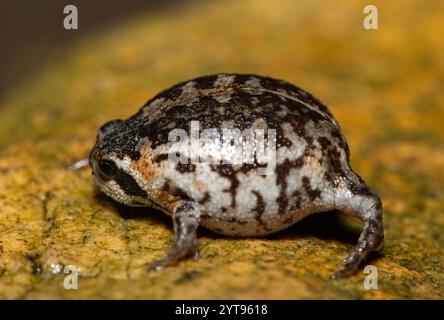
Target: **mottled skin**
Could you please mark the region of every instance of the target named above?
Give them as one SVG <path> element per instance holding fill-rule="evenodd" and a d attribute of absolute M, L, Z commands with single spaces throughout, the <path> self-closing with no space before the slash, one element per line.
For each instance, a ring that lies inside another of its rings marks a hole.
<path fill-rule="evenodd" d="M 199 224 L 218 233 L 234 236 L 259 236 L 285 229 L 312 213 L 336 209 L 361 219 L 365 224 L 356 248 L 349 258 L 343 260 L 344 268 L 336 273 L 335 277 L 348 275 L 354 272 L 371 251 L 379 249 L 383 243 L 382 206 L 379 198 L 349 166 L 349 149 L 337 123 L 327 108 L 310 94 L 284 81 L 254 75 L 220 74 L 198 78 L 182 83 L 162 92 L 149 101 L 133 116 L 126 120 L 115 120 L 107 123 L 100 128 L 95 145 L 90 154 L 90 163 L 95 181 L 104 192 L 119 202 L 133 206 L 153 206 L 173 217 L 175 238 L 174 244 L 167 256 L 152 265 L 152 269 L 159 269 L 189 255 L 198 256 L 197 238 L 196 234 Z M 236 165 L 211 163 L 177 164 L 168 159 L 168 150 L 172 143 L 168 139 L 169 132 L 176 127 L 188 131 L 191 120 L 199 120 L 201 130 L 209 128 L 274 128 L 277 133 L 276 168 L 270 175 L 259 175 L 257 171 L 258 163 Z"/>

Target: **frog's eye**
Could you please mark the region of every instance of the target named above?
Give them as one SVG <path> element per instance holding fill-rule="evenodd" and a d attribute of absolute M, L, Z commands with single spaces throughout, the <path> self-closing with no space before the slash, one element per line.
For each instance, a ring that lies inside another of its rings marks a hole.
<path fill-rule="evenodd" d="M 109 178 L 111 178 L 115 176 L 117 171 L 117 167 L 116 166 L 112 161 L 106 160 L 99 160 L 98 163 L 98 168 L 101 174 L 106 177 Z"/>

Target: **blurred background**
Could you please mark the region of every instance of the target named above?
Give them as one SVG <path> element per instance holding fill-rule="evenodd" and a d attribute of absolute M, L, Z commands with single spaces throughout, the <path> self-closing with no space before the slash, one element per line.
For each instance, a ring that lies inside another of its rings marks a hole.
<path fill-rule="evenodd" d="M 62 1 L 58 0 L 43 0 L 39 1 L 18 0 L 14 1 L 1 1 L 0 6 L 0 96 L 6 91 L 8 87 L 13 85 L 31 73 L 35 72 L 51 59 L 56 51 L 68 42 L 92 31 L 111 26 L 144 11 L 159 11 L 169 6 L 185 2 L 188 0 L 133 0 L 129 1 L 119 0 L 114 1 L 98 0 L 91 1 L 85 0 Z M 64 16 L 63 11 L 64 6 L 70 4 L 74 5 L 81 9 L 80 18 L 80 28 L 74 31 L 65 30 L 62 26 Z"/>

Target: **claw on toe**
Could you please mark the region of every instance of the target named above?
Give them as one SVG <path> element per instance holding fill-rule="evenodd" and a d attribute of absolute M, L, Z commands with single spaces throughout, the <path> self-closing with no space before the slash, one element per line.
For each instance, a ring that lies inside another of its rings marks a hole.
<path fill-rule="evenodd" d="M 338 279 L 350 276 L 351 275 L 356 272 L 359 266 L 360 262 L 354 255 L 351 256 L 341 261 L 340 263 L 343 267 L 343 268 L 336 272 L 330 277 L 333 279 Z"/>
<path fill-rule="evenodd" d="M 156 261 L 149 265 L 149 271 L 157 271 L 161 270 L 166 267 L 166 266 L 170 264 L 170 261 L 166 261 L 166 259 L 162 260 Z"/>
<path fill-rule="evenodd" d="M 149 271 L 158 271 L 170 265 L 174 264 L 178 261 L 186 257 L 191 257 L 196 260 L 200 258 L 200 252 L 198 248 L 196 247 L 190 254 L 181 256 L 177 256 L 177 253 L 171 253 L 163 259 L 154 262 L 149 265 Z"/>
<path fill-rule="evenodd" d="M 333 279 L 339 279 L 347 277 L 355 273 L 358 268 L 356 265 L 350 265 L 334 273 L 331 277 Z"/>
<path fill-rule="evenodd" d="M 149 265 L 149 271 L 158 271 L 164 268 L 162 267 L 164 266 L 161 266 L 157 264 L 153 263 L 154 264 Z"/>
<path fill-rule="evenodd" d="M 194 260 L 198 260 L 200 257 L 200 251 L 197 247 L 196 250 L 195 250 L 193 255 L 192 255 Z"/>
<path fill-rule="evenodd" d="M 150 272 L 151 271 L 158 271 L 162 269 L 164 267 L 157 262 L 153 262 L 155 263 L 151 263 L 148 268 Z"/>

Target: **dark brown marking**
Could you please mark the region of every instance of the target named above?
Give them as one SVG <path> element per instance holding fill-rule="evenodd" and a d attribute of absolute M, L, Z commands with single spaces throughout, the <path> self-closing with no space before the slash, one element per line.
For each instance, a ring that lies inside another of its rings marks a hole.
<path fill-rule="evenodd" d="M 163 161 L 168 160 L 169 156 L 167 153 L 163 153 L 165 154 L 160 154 L 155 157 L 154 162 L 159 163 Z"/>
<path fill-rule="evenodd" d="M 194 164 L 183 164 L 179 162 L 178 162 L 175 168 L 175 169 L 181 173 L 191 173 L 195 171 L 196 169 L 196 165 Z"/>
<path fill-rule="evenodd" d="M 207 75 L 209 76 L 205 76 L 198 78 L 198 81 L 196 81 L 195 88 L 204 90 L 205 89 L 209 89 L 214 88 L 214 84 L 218 77 L 218 75 Z"/>
<path fill-rule="evenodd" d="M 292 161 L 286 158 L 283 163 L 276 165 L 276 183 L 280 188 L 280 192 L 277 201 L 279 208 L 279 215 L 285 215 L 288 204 L 288 200 L 286 192 L 287 192 L 287 178 L 289 174 L 291 169 L 296 168 L 301 168 L 303 165 L 303 157 L 299 157 L 298 159 Z"/>
<path fill-rule="evenodd" d="M 236 172 L 231 164 L 222 164 L 218 165 L 212 165 L 210 166 L 212 170 L 216 172 L 222 177 L 229 179 L 230 183 L 230 187 L 227 189 L 222 190 L 225 192 L 229 192 L 231 195 L 231 207 L 235 208 L 236 204 L 236 199 L 237 189 L 240 183 L 236 175 Z"/>
<path fill-rule="evenodd" d="M 171 181 L 168 179 L 167 179 L 161 189 L 163 191 L 167 192 L 173 196 L 178 197 L 184 200 L 192 200 L 192 198 L 182 189 L 173 185 Z"/>
<path fill-rule="evenodd" d="M 349 181 L 347 184 L 348 188 L 353 195 L 369 196 L 373 196 L 373 194 L 367 186 L 362 182 L 357 185 L 352 181 Z"/>
<path fill-rule="evenodd" d="M 321 192 L 319 189 L 312 189 L 310 185 L 310 180 L 308 177 L 304 176 L 302 179 L 303 186 L 305 191 L 309 197 L 311 201 L 313 201 L 317 198 L 321 199 L 320 198 Z"/>
<path fill-rule="evenodd" d="M 200 199 L 198 203 L 200 204 L 204 204 L 210 201 L 211 197 L 209 193 L 210 192 L 205 192 L 205 193 L 201 200 Z"/>
<path fill-rule="evenodd" d="M 255 218 L 258 223 L 262 226 L 263 226 L 265 230 L 270 231 L 266 224 L 262 219 L 262 216 L 265 210 L 266 205 L 264 200 L 259 191 L 253 190 L 252 192 L 256 197 L 256 207 L 252 209 L 255 213 Z"/>
<path fill-rule="evenodd" d="M 301 207 L 301 193 L 297 190 L 295 190 L 292 194 L 293 199 L 294 197 L 293 201 L 295 201 L 292 207 L 292 209 L 300 209 Z"/>
<path fill-rule="evenodd" d="M 338 149 L 330 140 L 325 137 L 318 137 L 317 141 L 322 148 L 322 152 L 324 156 L 324 159 L 327 159 L 327 170 L 324 176 L 326 180 L 330 182 L 335 187 L 337 183 L 337 177 L 347 177 L 344 171 L 341 157 L 341 153 Z M 344 146 L 346 147 L 345 151 L 347 154 L 348 146 L 346 145 Z M 340 144 L 340 139 L 338 143 Z"/>
<path fill-rule="evenodd" d="M 251 76 L 250 75 L 242 74 L 237 74 L 235 78 L 235 82 L 238 84 L 242 85 L 246 83 L 245 82 L 249 81 L 251 78 Z"/>

